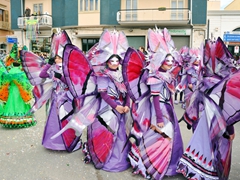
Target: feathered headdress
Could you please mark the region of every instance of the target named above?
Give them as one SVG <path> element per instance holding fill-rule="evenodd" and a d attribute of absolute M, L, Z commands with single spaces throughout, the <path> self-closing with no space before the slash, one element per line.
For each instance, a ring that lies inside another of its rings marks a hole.
<path fill-rule="evenodd" d="M 5 64 L 10 67 L 11 66 L 13 62 L 20 63 L 18 53 L 18 47 L 16 43 L 15 42 L 11 50 L 9 55 L 6 59 L 6 63 Z"/>
<path fill-rule="evenodd" d="M 196 60 L 199 61 L 202 59 L 201 52 L 199 48 L 193 48 L 189 49 L 189 56 L 191 57 L 189 61 L 190 64 L 193 64 Z"/>
<path fill-rule="evenodd" d="M 113 55 L 118 57 L 122 60 L 129 46 L 128 43 L 127 39 L 124 33 L 125 32 L 113 30 L 115 31 L 110 31 L 106 29 L 102 33 L 98 44 L 96 44 L 89 52 L 88 50 L 87 56 L 89 59 L 92 65 L 101 65 L 105 63 L 109 58 L 113 56 Z"/>
<path fill-rule="evenodd" d="M 71 41 L 68 35 L 65 30 L 56 29 L 53 33 L 52 35 L 51 48 L 51 57 L 55 57 L 57 55 L 61 57 L 63 56 L 63 50 L 66 44 L 71 44 Z"/>
<path fill-rule="evenodd" d="M 151 67 L 149 68 L 153 71 L 156 71 L 162 64 L 164 61 L 167 54 L 171 54 L 174 57 L 175 61 L 179 61 L 180 55 L 176 49 L 173 41 L 170 34 L 166 28 L 165 28 L 162 30 L 161 30 L 156 27 L 157 28 L 153 30 L 151 29 L 148 30 L 148 49 L 150 53 L 150 55 L 149 59 L 151 63 L 150 64 Z"/>
<path fill-rule="evenodd" d="M 181 47 L 183 48 L 180 48 L 179 52 L 180 56 L 180 62 L 181 66 L 185 67 L 186 65 L 187 67 L 187 63 L 188 63 L 190 59 L 189 52 L 189 47 L 185 46 Z"/>

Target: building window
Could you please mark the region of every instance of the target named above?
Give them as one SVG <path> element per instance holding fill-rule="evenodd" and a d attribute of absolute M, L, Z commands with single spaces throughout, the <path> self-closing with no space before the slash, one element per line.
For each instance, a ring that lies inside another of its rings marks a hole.
<path fill-rule="evenodd" d="M 172 0 L 171 3 L 172 12 L 171 13 L 171 19 L 174 20 L 183 20 L 184 12 L 183 13 L 184 4 L 183 0 Z"/>
<path fill-rule="evenodd" d="M 79 1 L 80 7 L 80 11 L 98 11 L 98 7 L 99 7 L 98 5 L 99 1 L 97 0 L 81 0 Z"/>
<path fill-rule="evenodd" d="M 9 22 L 9 14 L 7 10 L 0 9 L 0 21 L 5 22 Z"/>
<path fill-rule="evenodd" d="M 126 0 L 126 11 L 127 9 L 126 16 L 126 20 L 137 20 L 137 0 Z"/>
<path fill-rule="evenodd" d="M 3 11 L 4 10 L 0 9 L 0 21 L 3 21 Z"/>
<path fill-rule="evenodd" d="M 89 39 L 91 38 L 87 39 L 82 39 L 82 48 L 83 52 L 87 52 L 92 46 L 99 42 L 99 39 L 97 38 L 94 39 L 94 38 Z"/>
<path fill-rule="evenodd" d="M 42 3 L 40 4 L 33 4 L 33 14 L 35 15 L 39 15 L 43 14 L 43 4 Z"/>

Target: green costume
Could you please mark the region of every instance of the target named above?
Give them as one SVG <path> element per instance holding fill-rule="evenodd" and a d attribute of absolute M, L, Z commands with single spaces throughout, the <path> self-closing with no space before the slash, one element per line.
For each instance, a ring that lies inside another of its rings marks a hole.
<path fill-rule="evenodd" d="M 2 102 L 2 106 L 0 108 L 0 122 L 4 127 L 11 128 L 20 128 L 32 126 L 36 124 L 36 121 L 33 114 L 30 112 L 31 108 L 30 102 L 33 97 L 32 92 L 32 86 L 29 81 L 19 62 L 15 60 L 17 58 L 15 54 L 18 51 L 11 51 L 11 56 L 14 60 L 8 68 L 10 72 L 7 72 L 3 64 L 0 64 L 4 67 L 0 68 L 0 77 L 1 75 L 0 84 L 0 101 Z"/>

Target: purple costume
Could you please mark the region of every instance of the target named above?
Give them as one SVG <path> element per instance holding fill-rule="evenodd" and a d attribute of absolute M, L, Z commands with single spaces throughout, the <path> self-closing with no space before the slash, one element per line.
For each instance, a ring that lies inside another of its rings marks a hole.
<path fill-rule="evenodd" d="M 127 137 L 125 127 L 126 119 L 126 115 L 118 113 L 115 109 L 117 105 L 128 106 L 129 108 L 129 97 L 127 96 L 125 87 L 123 83 L 122 74 L 120 70 L 115 70 L 105 69 L 102 76 L 97 77 L 98 90 L 102 98 L 101 105 L 98 113 L 97 114 L 97 118 L 89 128 L 88 126 L 88 139 L 87 143 L 89 148 L 89 152 L 93 162 L 96 168 L 100 169 L 100 168 L 106 171 L 117 172 L 125 170 L 129 167 L 129 163 L 127 160 L 127 154 L 129 151 L 129 145 L 123 150 Z M 100 146 L 97 144 L 106 144 Z"/>
<path fill-rule="evenodd" d="M 180 91 L 184 91 L 184 100 L 186 104 L 186 106 L 188 106 L 190 98 L 192 94 L 196 87 L 198 78 L 199 76 L 199 67 L 200 65 L 194 63 L 197 61 L 199 62 L 201 58 L 200 49 L 189 49 L 189 51 L 187 52 L 183 51 L 181 55 L 182 55 L 183 61 L 183 66 L 184 68 L 182 73 L 181 74 L 181 81 L 176 88 L 176 89 Z M 189 87 L 190 84 L 193 87 Z M 186 48 L 183 49 L 186 50 Z"/>
<path fill-rule="evenodd" d="M 184 119 L 188 125 L 194 126 L 194 133 L 184 153 L 179 162 L 177 171 L 183 174 L 186 178 L 191 179 L 227 180 L 228 178 L 231 166 L 231 152 L 232 140 L 229 140 L 229 136 L 233 134 L 234 132 L 233 124 L 239 121 L 240 117 L 238 102 L 240 102 L 239 87 L 239 81 L 240 73 L 235 71 L 231 63 L 232 56 L 229 52 L 220 38 L 218 38 L 216 42 L 207 41 L 204 50 L 203 68 L 199 71 L 204 75 L 199 79 L 198 85 L 191 97 L 191 102 L 184 115 Z"/>
<path fill-rule="evenodd" d="M 150 29 L 148 33 L 150 48 L 152 52 L 149 63 L 146 68 L 145 65 L 137 51 L 131 48 L 129 48 L 124 58 L 123 69 L 125 83 L 129 94 L 133 101 L 132 109 L 133 125 L 130 136 L 135 138 L 136 143 L 132 144 L 131 150 L 128 156 L 133 167 L 133 173 L 137 174 L 139 173 L 147 178 L 162 179 L 165 175 L 172 176 L 177 174 L 176 170 L 178 161 L 183 153 L 183 144 L 177 118 L 172 105 L 172 94 L 174 86 L 172 76 L 169 71 L 166 71 L 160 68 L 165 61 L 166 55 L 171 53 L 171 56 L 177 58 L 178 53 L 173 50 L 174 44 L 166 28 L 162 31 L 156 28 L 156 32 Z M 157 125 L 162 122 L 164 122 L 164 127 L 160 129 Z M 160 41 L 162 46 L 159 48 L 159 42 Z M 157 52 L 153 52 L 154 49 Z"/>
<path fill-rule="evenodd" d="M 106 29 L 102 34 L 99 43 L 86 54 L 93 67 L 95 75 L 97 79 L 97 89 L 101 99 L 100 107 L 96 115 L 95 121 L 88 127 L 87 137 L 87 141 L 84 145 L 83 151 L 86 155 L 85 162 L 89 162 L 91 160 L 96 168 L 112 172 L 119 172 L 127 169 L 130 165 L 127 159 L 127 154 L 129 151 L 130 145 L 127 139 L 126 130 L 125 126 L 127 119 L 126 113 L 121 114 L 115 109 L 117 105 L 125 107 L 125 106 L 129 107 L 130 105 L 128 96 L 126 92 L 126 88 L 123 82 L 122 72 L 119 68 L 114 70 L 106 66 L 106 62 L 107 60 L 111 61 L 113 56 L 118 57 L 120 64 L 128 46 L 127 39 L 124 33 L 115 31 L 111 32 Z M 124 146 L 127 141 L 126 146 Z"/>
<path fill-rule="evenodd" d="M 53 139 L 50 138 L 62 129 L 61 125 L 59 115 L 63 117 L 67 115 L 66 112 L 70 112 L 72 109 L 71 103 L 73 98 L 71 94 L 68 89 L 67 85 L 65 83 L 66 81 L 63 76 L 59 79 L 54 77 L 54 72 L 59 72 L 57 73 L 63 74 L 62 71 L 62 67 L 57 65 L 52 66 L 48 64 L 43 68 L 39 76 L 42 78 L 52 78 L 53 80 L 53 91 L 51 96 L 51 100 L 48 103 L 47 111 L 48 115 L 48 116 L 45 127 L 42 142 L 43 146 L 48 149 L 55 150 L 66 150 L 66 148 L 62 136 L 58 136 L 57 138 Z M 66 101 L 70 102 L 68 106 L 65 106 L 65 109 L 62 109 L 61 106 Z M 59 112 L 62 111 L 64 112 Z"/>
<path fill-rule="evenodd" d="M 63 128 L 68 124 L 68 122 L 71 118 L 73 109 L 72 105 L 73 97 L 69 90 L 68 86 L 66 85 L 66 81 L 63 75 L 62 64 L 53 64 L 55 65 L 46 64 L 42 59 L 31 52 L 22 50 L 21 53 L 21 58 L 23 63 L 23 67 L 31 83 L 34 87 L 33 92 L 35 98 L 35 102 L 33 106 L 31 111 L 33 112 L 37 110 L 47 103 L 47 120 L 43 136 L 42 143 L 45 148 L 53 150 L 66 150 L 69 152 L 76 150 L 80 147 L 79 139 L 79 135 L 76 135 L 74 130 L 70 129 L 66 131 L 59 136 L 54 139 L 52 136 L 59 132 Z M 67 44 L 71 42 L 68 36 L 65 31 L 61 31 L 57 33 L 52 35 L 51 57 L 55 58 L 56 54 L 57 55 L 62 58 L 63 47 Z M 54 60 L 52 59 L 52 64 Z"/>

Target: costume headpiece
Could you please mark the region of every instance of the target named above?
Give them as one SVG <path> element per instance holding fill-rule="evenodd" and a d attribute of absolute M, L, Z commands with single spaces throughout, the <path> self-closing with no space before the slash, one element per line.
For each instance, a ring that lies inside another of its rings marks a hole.
<path fill-rule="evenodd" d="M 202 57 L 201 54 L 201 52 L 199 48 L 192 48 L 190 49 L 189 50 L 189 55 L 191 58 L 190 57 L 190 62 L 189 63 L 191 64 L 195 62 L 196 60 L 200 61 Z"/>
<path fill-rule="evenodd" d="M 63 56 L 63 50 L 66 44 L 71 44 L 71 41 L 68 35 L 65 30 L 55 29 L 55 30 L 52 35 L 51 48 L 51 57 L 55 57 L 57 55 L 61 57 Z"/>
<path fill-rule="evenodd" d="M 182 66 L 184 66 L 188 63 L 190 59 L 189 52 L 189 48 L 186 46 L 182 46 L 184 47 L 180 48 L 179 52 L 181 59 L 180 57 L 180 62 Z"/>
<path fill-rule="evenodd" d="M 87 57 L 90 57 L 91 64 L 94 65 L 101 65 L 113 57 L 117 57 L 120 60 L 122 60 L 129 46 L 128 43 L 127 39 L 125 35 L 122 31 L 119 31 L 119 32 L 115 30 L 114 31 L 110 31 L 106 29 L 103 32 L 101 35 L 99 42 L 94 48 L 87 53 Z"/>
<path fill-rule="evenodd" d="M 16 43 L 15 42 L 11 50 L 9 55 L 6 59 L 6 64 L 5 62 L 6 66 L 11 66 L 13 62 L 21 63 L 20 62 L 18 55 L 18 47 Z"/>
<path fill-rule="evenodd" d="M 174 43 L 172 39 L 170 34 L 166 28 L 165 28 L 162 30 L 161 30 L 156 27 L 157 28 L 153 30 L 151 29 L 148 30 L 148 43 L 150 54 L 149 61 L 150 59 L 150 66 L 149 68 L 153 71 L 157 70 L 162 64 L 163 63 L 165 59 L 167 54 L 171 54 L 174 58 L 176 62 L 177 61 L 179 60 L 179 54 L 174 45 Z"/>

